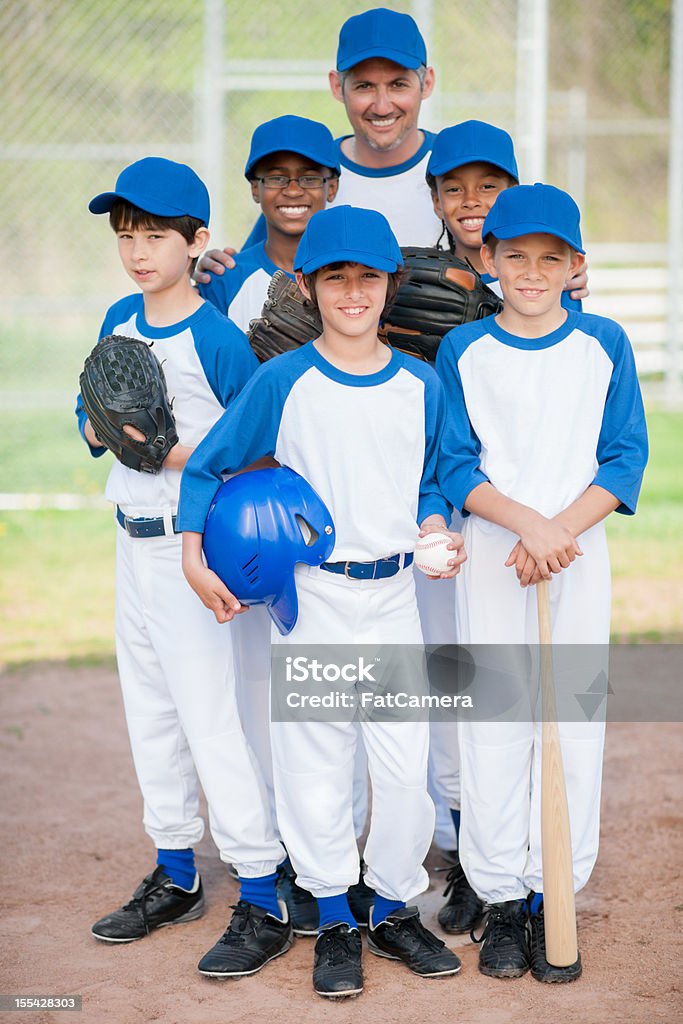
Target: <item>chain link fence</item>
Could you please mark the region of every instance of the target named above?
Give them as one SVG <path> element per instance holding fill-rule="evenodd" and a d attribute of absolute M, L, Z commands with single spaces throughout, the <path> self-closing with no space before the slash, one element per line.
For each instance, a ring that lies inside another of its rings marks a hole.
<path fill-rule="evenodd" d="M 0 6 L 3 111 L 0 120 L 0 187 L 4 201 L 0 229 L 0 366 L 5 407 L 25 408 L 31 397 L 47 407 L 71 401 L 83 356 L 95 340 L 103 312 L 113 300 L 130 290 L 105 219 L 87 213 L 88 198 L 111 187 L 123 165 L 151 153 L 190 162 L 211 185 L 214 212 L 213 243 L 242 245 L 256 213 L 242 173 L 251 133 L 262 120 L 291 111 L 325 121 L 336 135 L 349 131 L 343 106 L 333 100 L 327 85 L 341 22 L 370 4 L 342 0 L 331 6 L 269 0 L 250 5 L 231 0 L 6 0 Z M 548 0 L 547 180 L 571 190 L 582 207 L 596 311 L 619 317 L 622 301 L 629 317 L 644 328 L 637 339 L 642 375 L 655 379 L 664 375 L 667 338 L 666 249 L 669 213 L 667 201 L 672 0 Z M 520 92 L 519 42 L 526 0 L 491 0 L 486 4 L 457 4 L 450 0 L 418 0 L 390 5 L 415 16 L 423 29 L 439 85 L 424 107 L 423 127 L 436 129 L 473 116 L 494 122 L 518 137 L 539 98 Z M 624 268 L 635 267 L 634 281 L 642 283 L 641 266 L 651 267 L 645 294 L 635 299 Z"/>

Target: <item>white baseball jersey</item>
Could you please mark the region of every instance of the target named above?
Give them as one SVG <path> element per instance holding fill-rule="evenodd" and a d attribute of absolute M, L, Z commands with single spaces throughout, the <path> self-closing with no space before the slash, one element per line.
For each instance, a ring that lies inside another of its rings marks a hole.
<path fill-rule="evenodd" d="M 256 369 L 258 363 L 243 333 L 208 302 L 180 324 L 161 328 L 151 326 L 145 321 L 143 295 L 135 294 L 122 299 L 111 307 L 103 322 L 100 337 L 115 334 L 142 339 L 152 343 L 152 350 L 163 366 L 169 398 L 173 400 L 173 410 L 180 444 L 196 447 Z M 113 461 L 104 496 L 130 515 L 154 516 L 177 507 L 181 471 L 163 468 L 158 474 L 141 473 Z M 86 418 L 79 396 L 77 414 L 81 431 Z M 92 449 L 93 455 L 102 455 L 105 449 Z"/>
<path fill-rule="evenodd" d="M 549 516 L 555 515 L 581 495 L 592 482 L 620 498 L 619 512 L 634 513 L 647 455 L 647 443 L 643 409 L 631 346 L 621 326 L 604 318 L 569 311 L 562 327 L 542 338 L 517 338 L 500 327 L 493 316 L 455 329 L 445 336 L 439 349 L 436 366 L 446 391 L 449 411 L 439 474 L 445 493 L 462 512 L 468 493 L 478 484 L 488 479 L 500 492 Z"/>
<path fill-rule="evenodd" d="M 439 349 L 436 366 L 446 391 L 448 410 L 439 475 L 444 492 L 466 516 L 463 531 L 468 555 L 456 587 L 456 623 L 460 643 L 485 645 L 505 659 L 497 673 L 510 670 L 510 660 L 538 644 L 536 587 L 520 588 L 514 570 L 503 565 L 519 538 L 503 527 L 469 514 L 463 509 L 470 490 L 487 480 L 504 494 L 552 518 L 595 483 L 618 497 L 622 514 L 634 514 L 647 454 L 647 439 L 642 402 L 630 342 L 618 324 L 600 317 L 570 311 L 564 324 L 545 338 L 520 338 L 502 330 L 493 317 L 455 329 L 446 336 Z M 540 724 L 529 720 L 501 721 L 459 721 L 461 808 L 460 857 L 469 880 L 482 899 L 493 902 L 524 898 L 529 890 L 543 891 L 540 839 Z M 551 581 L 553 639 L 556 644 L 584 646 L 606 657 L 610 617 L 610 575 L 604 524 L 600 522 L 580 535 L 583 554 Z M 575 890 L 586 884 L 597 856 L 604 721 L 560 721 L 572 838 Z M 595 678 L 595 660 L 584 678 L 577 663 L 571 678 L 577 692 L 589 688 Z"/>
<path fill-rule="evenodd" d="M 391 167 L 381 168 L 369 168 L 351 161 L 344 153 L 342 146 L 344 138 L 338 140 L 342 170 L 336 202 L 376 210 L 386 217 L 400 245 L 434 246 L 441 232 L 441 222 L 434 212 L 430 191 L 425 176 L 435 135 L 423 130 L 424 139 L 419 149 L 409 160 Z"/>
<path fill-rule="evenodd" d="M 223 473 L 232 473 L 267 454 L 304 476 L 327 505 L 336 525 L 336 545 L 330 560 L 368 561 L 413 550 L 417 539 L 416 524 L 432 513 L 449 514 L 435 478 L 443 413 L 442 395 L 437 376 L 429 366 L 394 349 L 385 368 L 371 375 L 356 375 L 341 371 L 325 360 L 311 342 L 262 365 L 229 411 L 222 417 L 190 459 L 183 475 L 178 525 L 181 530 L 203 532 L 206 515 Z"/>

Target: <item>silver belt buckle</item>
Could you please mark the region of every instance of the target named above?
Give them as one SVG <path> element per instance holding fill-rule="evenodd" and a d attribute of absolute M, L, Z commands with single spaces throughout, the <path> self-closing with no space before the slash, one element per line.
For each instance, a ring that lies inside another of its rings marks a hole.
<path fill-rule="evenodd" d="M 347 579 L 351 580 L 352 578 L 349 574 L 349 567 L 351 563 L 348 559 L 345 563 L 344 570 L 344 574 Z"/>

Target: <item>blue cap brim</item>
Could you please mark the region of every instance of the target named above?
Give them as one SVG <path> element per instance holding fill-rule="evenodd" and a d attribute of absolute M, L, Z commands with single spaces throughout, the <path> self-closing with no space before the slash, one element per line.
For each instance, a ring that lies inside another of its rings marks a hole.
<path fill-rule="evenodd" d="M 546 224 L 526 222 L 498 228 L 494 226 L 492 229 L 487 230 L 484 238 L 484 242 L 490 234 L 494 234 L 496 238 L 505 240 L 532 234 L 547 234 L 559 238 L 567 243 L 571 247 L 581 254 L 585 254 L 585 249 L 577 245 L 575 240 Z"/>
<path fill-rule="evenodd" d="M 289 634 L 296 624 L 298 617 L 298 600 L 295 582 L 293 574 L 284 586 L 280 595 L 267 605 L 268 611 L 277 628 L 281 635 L 285 636 Z"/>
<path fill-rule="evenodd" d="M 154 198 L 150 198 L 138 193 L 114 192 L 107 192 L 95 196 L 88 204 L 89 211 L 95 214 L 109 213 L 117 199 L 124 200 L 142 210 L 153 215 L 173 218 L 185 215 L 185 211 L 173 206 L 165 204 Z"/>
<path fill-rule="evenodd" d="M 518 172 L 517 168 L 512 168 L 495 159 L 492 159 L 490 154 L 482 153 L 475 150 L 471 153 L 457 156 L 457 163 L 453 163 L 453 158 L 444 157 L 441 162 L 430 161 L 428 165 L 427 171 L 434 176 L 439 176 L 447 172 L 471 163 L 486 163 L 501 170 L 506 173 L 516 181 L 518 181 Z"/>
<path fill-rule="evenodd" d="M 423 63 L 420 59 L 412 55 L 386 47 L 379 47 L 373 46 L 364 51 L 354 53 L 352 57 L 342 61 L 337 66 L 337 71 L 346 71 L 368 59 L 379 58 L 388 60 L 402 67 L 416 71 Z"/>
<path fill-rule="evenodd" d="M 341 166 L 338 160 L 333 163 L 323 157 L 321 153 L 314 150 L 303 145 L 299 146 L 295 144 L 285 143 L 277 148 L 268 148 L 251 158 L 245 167 L 244 175 L 248 178 L 254 167 L 259 161 L 278 152 L 290 152 L 309 159 L 318 166 L 323 167 L 329 167 L 340 175 L 341 171 Z"/>
<path fill-rule="evenodd" d="M 391 273 L 395 272 L 403 263 L 393 259 L 358 250 L 344 249 L 336 249 L 325 253 L 320 253 L 308 259 L 300 266 L 295 266 L 295 270 L 300 270 L 304 273 L 310 273 L 327 265 L 346 262 L 360 264 L 374 269 Z"/>

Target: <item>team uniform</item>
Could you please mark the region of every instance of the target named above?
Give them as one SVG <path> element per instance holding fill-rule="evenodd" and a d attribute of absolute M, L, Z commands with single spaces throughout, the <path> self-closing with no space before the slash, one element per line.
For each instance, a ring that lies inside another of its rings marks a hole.
<path fill-rule="evenodd" d="M 452 810 L 461 810 L 461 783 L 458 744 L 453 723 L 434 721 L 431 727 L 430 752 L 430 789 L 437 805 L 437 843 L 443 849 L 447 849 L 453 838 L 450 819 L 442 816 L 439 824 L 439 811 L 444 805 Z M 454 644 L 460 638 L 455 619 L 455 590 L 460 585 L 456 580 L 430 581 L 423 577 L 416 579 L 417 592 L 425 643 L 431 645 L 443 645 Z M 560 299 L 564 309 L 581 312 L 581 301 L 573 299 L 565 289 Z M 499 280 L 484 272 L 480 277 L 497 294 L 503 298 Z M 456 509 L 451 520 L 451 529 L 462 532 L 462 519 Z"/>
<path fill-rule="evenodd" d="M 335 368 L 310 343 L 263 365 L 239 398 L 187 463 L 182 485 L 178 528 L 201 532 L 220 476 L 267 454 L 301 474 L 324 500 L 336 524 L 336 542 L 331 561 L 369 561 L 414 550 L 418 521 L 435 512 L 448 512 L 434 476 L 442 417 L 440 386 L 431 368 L 395 350 L 385 369 L 368 376 L 351 375 Z M 354 723 L 272 723 L 271 728 L 279 825 L 301 885 L 318 897 L 343 893 L 357 881 L 359 864 L 352 823 L 352 766 L 356 736 Z M 366 881 L 384 897 L 406 901 L 426 888 L 428 880 L 422 864 L 432 837 L 435 811 L 426 791 L 428 723 L 362 724 L 373 786 L 373 815 L 365 855 L 368 866 Z M 296 573 L 299 610 L 298 624 L 286 638 L 273 631 L 272 643 L 420 643 L 422 638 L 411 571 L 403 568 L 392 579 L 355 581 L 318 568 L 298 567 Z"/>
<path fill-rule="evenodd" d="M 487 480 L 504 494 L 552 518 L 595 483 L 620 499 L 619 512 L 634 513 L 647 453 L 644 416 L 631 345 L 620 326 L 603 318 L 569 311 L 565 324 L 544 338 L 519 338 L 504 331 L 492 317 L 453 330 L 441 343 L 436 366 L 447 396 L 448 418 L 439 477 L 444 493 L 462 510 L 470 490 Z M 459 722 L 462 798 L 460 854 L 468 879 L 481 898 L 490 903 L 516 900 L 543 889 L 540 841 L 540 722 Z M 456 618 L 459 641 L 465 644 L 537 644 L 538 636 L 535 587 L 520 588 L 514 570 L 503 566 L 518 537 L 502 527 L 473 515 L 466 517 L 463 532 L 468 555 L 456 591 Z M 579 536 L 584 555 L 552 579 L 551 594 L 554 644 L 608 645 L 610 616 L 610 574 L 604 524 L 600 522 Z M 571 825 L 575 890 L 585 886 L 597 856 L 604 722 L 559 722 Z"/>
<path fill-rule="evenodd" d="M 175 527 L 181 471 L 163 468 L 157 475 L 136 472 L 114 461 L 104 494 L 116 506 L 117 526 L 116 652 L 134 763 L 144 802 L 144 827 L 157 848 L 175 851 L 194 847 L 203 836 L 204 824 L 199 812 L 198 779 L 208 800 L 210 829 L 223 861 L 237 865 L 241 877 L 254 878 L 273 873 L 285 854 L 270 825 L 264 787 L 242 730 L 236 706 L 231 629 L 219 625 L 188 586 L 181 569 L 181 538 Z M 163 366 L 181 444 L 195 447 L 232 402 L 258 365 L 244 335 L 208 302 L 180 323 L 158 329 L 145 321 L 143 295 L 135 294 L 112 305 L 105 318 L 100 336 L 118 334 L 147 340 Z M 137 519 L 163 521 L 164 534 L 147 537 Z M 79 400 L 77 413 L 82 433 L 86 417 Z M 91 449 L 98 456 L 106 449 Z"/>
<path fill-rule="evenodd" d="M 237 618 L 233 625 L 238 701 L 243 726 L 251 747 L 257 759 L 268 794 L 274 828 L 279 835 L 276 815 L 269 728 L 270 636 L 270 620 L 265 606 L 254 605 L 248 613 Z M 210 284 L 200 286 L 200 293 L 234 321 L 243 331 L 247 330 L 251 320 L 260 316 L 272 276 L 279 268 L 268 258 L 264 241 L 235 255 L 236 266 L 221 276 L 212 275 Z M 367 770 L 364 752 L 358 748 L 353 802 L 356 837 L 362 834 L 367 816 Z"/>

